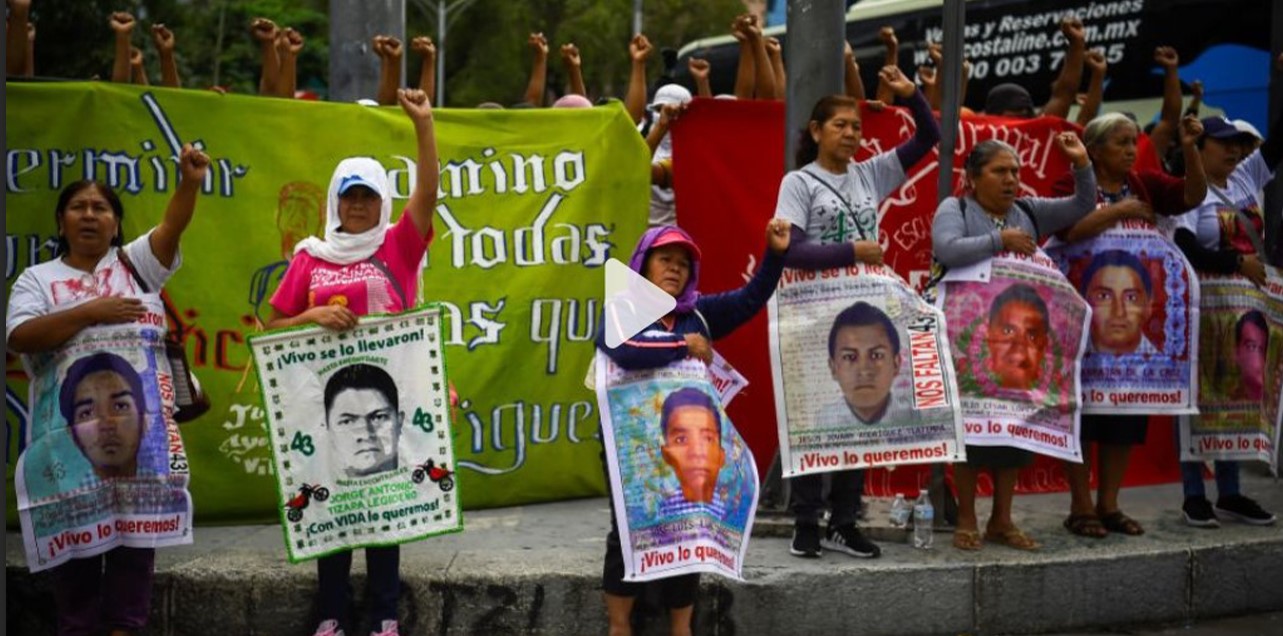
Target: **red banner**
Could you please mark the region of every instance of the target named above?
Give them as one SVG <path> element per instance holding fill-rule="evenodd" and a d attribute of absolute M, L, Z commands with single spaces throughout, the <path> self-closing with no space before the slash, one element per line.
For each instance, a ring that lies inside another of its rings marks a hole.
<path fill-rule="evenodd" d="M 702 250 L 701 288 L 717 292 L 743 285 L 765 250 L 765 225 L 774 213 L 780 181 L 785 173 L 785 108 L 783 102 L 712 100 L 695 100 L 673 129 L 673 179 L 680 225 L 694 236 Z M 937 204 L 938 147 L 911 168 L 903 186 L 885 199 L 879 209 L 879 237 L 887 263 L 914 286 L 924 283 L 931 261 L 930 228 Z M 766 312 L 762 312 L 749 323 L 718 343 L 718 351 L 751 382 L 727 411 L 756 456 L 760 473 L 765 475 L 778 444 L 766 328 Z M 1052 142 L 1057 133 L 1078 128 L 1059 118 L 1020 120 L 981 116 L 962 119 L 953 169 L 954 194 L 960 190 L 965 156 L 980 141 L 996 138 L 1011 144 L 1020 155 L 1023 196 L 1047 195 L 1053 182 L 1069 169 L 1068 162 Z M 1175 481 L 1178 469 L 1171 418 L 1153 418 L 1145 447 L 1134 452 L 1125 485 L 1140 485 Z M 891 149 L 914 134 L 912 115 L 904 108 L 887 108 L 877 113 L 862 106 L 863 136 L 857 161 Z M 928 482 L 929 467 L 905 467 L 892 471 L 870 470 L 867 491 L 875 497 L 911 491 Z M 1062 491 L 1068 488 L 1058 461 L 1043 457 L 1021 474 L 1018 490 L 1026 492 Z"/>

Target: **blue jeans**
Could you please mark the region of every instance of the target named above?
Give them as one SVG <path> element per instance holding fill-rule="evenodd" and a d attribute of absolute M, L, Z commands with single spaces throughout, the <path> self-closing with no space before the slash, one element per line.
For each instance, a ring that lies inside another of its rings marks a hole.
<path fill-rule="evenodd" d="M 1239 462 L 1230 460 L 1215 460 L 1214 465 L 1214 474 L 1217 487 L 1218 497 L 1240 495 L 1239 468 Z M 1184 498 L 1199 497 L 1207 498 L 1202 473 L 1202 461 L 1196 462 L 1181 462 L 1181 472 Z M 1175 437 L 1178 457 L 1181 451 L 1180 421 L 1178 417 L 1176 424 L 1177 430 Z"/>

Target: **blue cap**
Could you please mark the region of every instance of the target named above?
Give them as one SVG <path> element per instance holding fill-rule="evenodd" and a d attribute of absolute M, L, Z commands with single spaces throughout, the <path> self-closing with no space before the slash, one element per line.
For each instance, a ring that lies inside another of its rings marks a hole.
<path fill-rule="evenodd" d="M 359 174 L 351 174 L 343 177 L 340 181 L 338 188 L 338 195 L 342 195 L 353 187 L 360 186 L 367 187 L 377 195 L 382 196 L 379 187 Z"/>

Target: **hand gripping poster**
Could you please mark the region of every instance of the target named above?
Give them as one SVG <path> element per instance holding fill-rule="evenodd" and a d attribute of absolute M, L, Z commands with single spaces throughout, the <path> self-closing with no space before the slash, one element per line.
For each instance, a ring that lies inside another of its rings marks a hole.
<path fill-rule="evenodd" d="M 172 375 L 164 350 L 164 308 L 158 295 L 141 296 L 146 312 L 138 323 L 86 328 L 54 352 L 23 357 L 29 373 L 31 414 L 25 449 L 15 470 L 17 499 L 27 561 L 31 571 L 47 570 L 72 558 L 96 555 L 118 546 L 149 548 L 192 542 L 192 504 L 188 489 L 189 470 L 183 443 L 172 415 L 174 409 Z"/>
<path fill-rule="evenodd" d="M 1206 459 L 1257 460 L 1266 461 L 1277 475 L 1277 445 L 1279 441 L 1281 387 L 1283 383 L 1283 280 L 1278 269 L 1268 266 L 1265 287 L 1259 288 L 1241 276 L 1200 275 L 1201 303 L 1198 378 L 1200 385 L 1198 400 L 1199 414 L 1181 418 L 1180 437 L 1182 460 L 1190 461 Z"/>
<path fill-rule="evenodd" d="M 274 332 L 250 338 L 250 345 L 262 383 L 279 491 L 278 503 L 290 561 L 296 562 L 355 547 L 397 544 L 462 529 L 451 436 L 447 375 L 443 354 L 439 306 L 432 305 L 394 315 L 364 317 L 351 331 L 335 332 L 316 326 Z"/>
<path fill-rule="evenodd" d="M 957 384 L 941 312 L 921 299 L 897 274 L 884 266 L 857 265 L 820 271 L 786 270 L 769 307 L 770 344 L 782 467 L 784 477 L 873 466 L 961 461 L 965 457 Z"/>
<path fill-rule="evenodd" d="M 1080 396 L 1080 362 L 1086 346 L 1091 310 L 1049 256 L 1040 251 L 1028 256 L 1006 252 L 975 265 L 951 269 L 940 284 L 937 305 L 943 309 L 957 372 L 967 444 L 982 446 L 1011 446 L 1071 461 L 1082 461 L 1079 436 Z"/>
<path fill-rule="evenodd" d="M 595 361 L 596 383 L 613 506 L 618 523 L 625 568 L 624 580 L 638 582 L 706 571 L 741 580 L 743 562 L 758 500 L 758 476 L 751 452 L 727 416 L 704 363 L 689 358 L 662 368 L 630 371 L 620 368 L 599 350 Z"/>
<path fill-rule="evenodd" d="M 1053 239 L 1046 250 L 1092 309 L 1088 345 L 1081 366 L 1083 414 L 1144 414 L 1177 415 L 1197 412 L 1197 384 L 1199 281 L 1181 251 L 1150 223 L 1130 219 L 1092 239 L 1067 245 Z"/>

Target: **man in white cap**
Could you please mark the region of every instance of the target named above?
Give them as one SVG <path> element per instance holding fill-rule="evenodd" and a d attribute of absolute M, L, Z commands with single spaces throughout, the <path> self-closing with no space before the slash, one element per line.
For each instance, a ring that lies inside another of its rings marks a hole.
<path fill-rule="evenodd" d="M 648 144 L 652 150 L 652 186 L 648 220 L 649 226 L 670 225 L 677 225 L 674 193 L 671 187 L 671 173 L 672 146 L 668 128 L 670 121 L 670 115 L 663 112 L 666 105 L 681 106 L 692 100 L 692 93 L 686 88 L 678 84 L 666 84 L 657 90 L 652 101 L 647 107 L 647 117 L 639 126 L 639 131 L 646 135 Z"/>

